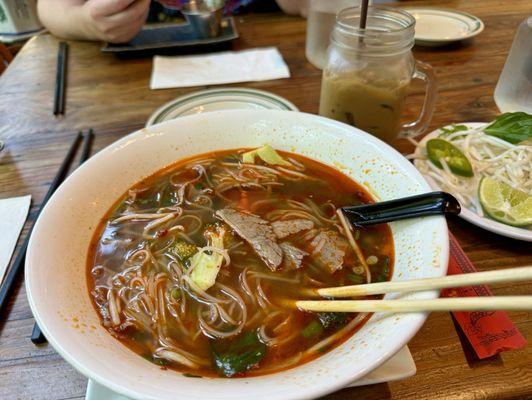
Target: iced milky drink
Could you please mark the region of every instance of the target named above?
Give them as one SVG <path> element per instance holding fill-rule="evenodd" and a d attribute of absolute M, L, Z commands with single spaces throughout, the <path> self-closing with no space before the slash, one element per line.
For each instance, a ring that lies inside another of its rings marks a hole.
<path fill-rule="evenodd" d="M 373 82 L 363 80 L 359 77 L 338 77 L 328 73 L 324 73 L 322 83 L 319 114 L 323 116 L 347 123 L 374 135 L 389 143 L 393 142 L 398 137 L 400 130 L 400 118 L 410 82 L 401 82 L 396 80 Z"/>

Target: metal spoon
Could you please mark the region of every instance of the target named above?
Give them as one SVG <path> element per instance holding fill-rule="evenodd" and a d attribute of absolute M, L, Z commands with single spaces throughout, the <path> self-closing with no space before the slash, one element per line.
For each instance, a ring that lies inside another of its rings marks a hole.
<path fill-rule="evenodd" d="M 349 222 L 357 226 L 363 226 L 425 216 L 451 214 L 456 215 L 460 213 L 461 209 L 459 202 L 449 193 L 439 191 L 371 204 L 357 206 L 343 207 L 341 209 Z"/>

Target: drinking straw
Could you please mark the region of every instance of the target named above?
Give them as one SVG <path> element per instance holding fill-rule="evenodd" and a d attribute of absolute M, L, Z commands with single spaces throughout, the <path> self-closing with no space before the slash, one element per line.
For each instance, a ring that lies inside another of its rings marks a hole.
<path fill-rule="evenodd" d="M 54 115 L 64 114 L 65 96 L 65 86 L 66 64 L 68 46 L 66 42 L 60 42 L 58 51 L 56 71 L 55 93 L 54 100 L 54 107 L 53 111 Z"/>

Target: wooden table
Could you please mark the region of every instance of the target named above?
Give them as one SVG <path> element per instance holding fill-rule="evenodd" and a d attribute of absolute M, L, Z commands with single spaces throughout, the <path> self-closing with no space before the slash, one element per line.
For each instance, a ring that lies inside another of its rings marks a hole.
<path fill-rule="evenodd" d="M 142 127 L 152 111 L 169 100 L 199 88 L 151 91 L 148 87 L 152 64 L 151 59 L 123 60 L 101 53 L 97 43 L 70 42 L 65 117 L 54 118 L 52 112 L 57 40 L 45 34 L 28 42 L 0 79 L 0 138 L 8 145 L 0 159 L 0 198 L 29 194 L 34 197 L 28 224 L 34 220 L 35 212 L 77 129 L 93 127 L 97 134 L 93 149 L 100 149 L 128 133 Z M 432 314 L 409 345 L 418 368 L 416 376 L 403 381 L 343 390 L 327 397 L 331 399 L 515 399 L 532 398 L 532 345 L 482 361 L 467 361 L 449 313 Z M 493 91 L 518 25 L 532 10 L 530 0 L 455 0 L 457 1 L 424 1 L 423 4 L 455 8 L 474 13 L 486 23 L 486 30 L 474 41 L 436 49 L 415 49 L 416 58 L 434 65 L 439 78 L 439 96 L 432 129 L 451 122 L 472 121 L 489 121 L 498 113 L 493 100 Z M 0 399 L 83 399 L 87 380 L 69 366 L 49 345 L 36 347 L 28 340 L 34 323 L 21 278 L 7 310 L 0 317 Z M 317 113 L 321 73 L 307 62 L 304 55 L 305 23 L 304 19 L 277 14 L 238 16 L 237 24 L 241 37 L 234 45 L 235 49 L 265 46 L 278 46 L 291 70 L 292 78 L 241 85 L 271 91 L 292 101 L 304 112 Z M 479 270 L 490 270 L 532 264 L 530 245 L 492 234 L 458 219 L 450 219 L 450 228 Z M 523 283 L 493 286 L 495 295 L 517 295 L 532 294 L 532 285 Z M 512 312 L 511 317 L 523 334 L 532 340 L 532 313 Z M 411 150 L 405 142 L 398 146 L 404 152 Z M 407 114 L 412 117 L 417 109 L 408 106 Z M 419 102 L 421 93 L 412 98 Z M 420 5 L 413 1 L 403 5 Z"/>

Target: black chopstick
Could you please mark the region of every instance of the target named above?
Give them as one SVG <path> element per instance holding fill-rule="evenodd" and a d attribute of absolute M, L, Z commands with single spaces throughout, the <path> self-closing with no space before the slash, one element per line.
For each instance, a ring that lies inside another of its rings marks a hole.
<path fill-rule="evenodd" d="M 82 150 L 79 162 L 79 167 L 87 160 L 89 156 L 91 143 L 93 138 L 93 129 L 91 129 L 83 136 L 83 143 Z M 33 328 L 32 333 L 30 338 L 33 343 L 37 345 L 38 344 L 42 344 L 47 341 L 40 328 L 35 321 Z"/>
<path fill-rule="evenodd" d="M 82 151 L 80 157 L 79 163 L 78 165 L 80 166 L 89 158 L 90 148 L 94 133 L 92 128 L 84 135 L 83 142 Z"/>
<path fill-rule="evenodd" d="M 47 341 L 46 337 L 44 336 L 37 323 L 34 323 L 32 333 L 30 338 L 31 342 L 37 345 L 46 343 Z"/>
<path fill-rule="evenodd" d="M 12 266 L 9 270 L 4 280 L 0 286 L 0 312 L 2 311 L 6 303 L 7 296 L 12 288 L 15 279 L 19 271 L 24 263 L 26 251 L 33 227 L 33 224 L 27 233 L 26 238 Z M 64 178 L 78 147 L 81 136 L 81 132 L 79 132 L 73 141 L 69 150 L 47 192 L 36 215 L 36 219 L 46 203 Z"/>
<path fill-rule="evenodd" d="M 68 54 L 68 46 L 66 42 L 60 42 L 58 52 L 57 58 L 56 75 L 55 90 L 54 103 L 54 107 L 53 111 L 54 115 L 64 114 L 65 96 L 66 63 Z"/>

